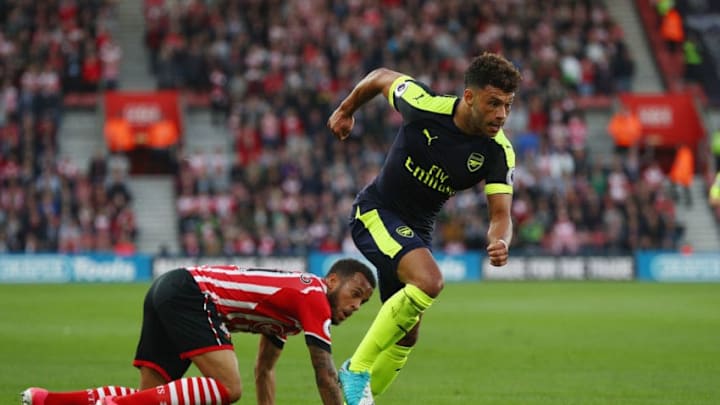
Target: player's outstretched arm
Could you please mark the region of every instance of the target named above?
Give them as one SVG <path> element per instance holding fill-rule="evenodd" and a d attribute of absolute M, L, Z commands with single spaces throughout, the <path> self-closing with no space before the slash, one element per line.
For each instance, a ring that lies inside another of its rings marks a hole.
<path fill-rule="evenodd" d="M 512 238 L 512 222 L 510 212 L 511 210 L 512 194 L 493 194 L 487 196 L 490 222 L 488 232 L 488 243 L 487 250 L 490 263 L 495 266 L 502 266 L 507 263 L 509 255 L 509 244 Z"/>
<path fill-rule="evenodd" d="M 275 377 L 275 365 L 283 350 L 278 347 L 265 335 L 261 335 L 255 369 L 255 379 L 257 402 L 258 405 L 275 405 L 276 382 Z"/>
<path fill-rule="evenodd" d="M 404 74 L 385 68 L 379 68 L 370 72 L 359 82 L 356 85 L 351 92 L 340 104 L 337 109 L 333 112 L 328 121 L 327 126 L 338 139 L 343 140 L 349 136 L 354 125 L 354 119 L 353 114 L 359 108 L 377 95 L 381 93 L 387 98 L 390 87 L 395 80 Z"/>
<path fill-rule="evenodd" d="M 343 405 L 344 401 L 342 393 L 338 383 L 338 377 L 336 369 L 334 365 L 331 353 L 319 347 L 312 345 L 308 345 L 312 364 L 315 372 L 316 382 L 320 396 L 324 405 Z"/>

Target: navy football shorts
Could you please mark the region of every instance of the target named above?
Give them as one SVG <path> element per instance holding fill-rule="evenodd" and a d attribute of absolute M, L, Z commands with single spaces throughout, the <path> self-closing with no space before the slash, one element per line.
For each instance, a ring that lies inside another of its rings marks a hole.
<path fill-rule="evenodd" d="M 159 372 L 168 382 L 182 377 L 191 364 L 190 357 L 216 350 L 233 349 L 230 335 L 209 295 L 203 294 L 190 273 L 184 269 L 177 269 L 168 272 L 155 280 L 145 297 L 141 335 L 133 365 L 137 367 L 147 367 Z"/>
<path fill-rule="evenodd" d="M 350 228 L 353 240 L 356 246 L 361 252 L 377 269 L 381 301 L 384 302 L 396 292 L 403 288 L 404 284 L 398 279 L 397 270 L 400 259 L 407 253 L 418 248 L 430 248 L 430 235 L 420 235 L 410 227 L 395 213 L 384 208 L 366 207 L 361 203 L 353 205 L 353 213 L 350 223 Z"/>

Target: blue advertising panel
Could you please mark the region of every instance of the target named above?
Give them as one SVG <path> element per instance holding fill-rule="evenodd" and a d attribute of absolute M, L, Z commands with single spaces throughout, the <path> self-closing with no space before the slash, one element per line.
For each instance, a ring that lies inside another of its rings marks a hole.
<path fill-rule="evenodd" d="M 446 281 L 457 281 L 478 280 L 480 276 L 481 257 L 480 253 L 474 252 L 468 252 L 461 254 L 452 254 L 436 253 L 434 256 Z M 308 262 L 308 271 L 318 275 L 324 276 L 336 260 L 351 257 L 359 260 L 368 265 L 371 269 L 375 270 L 375 267 L 370 263 L 360 254 L 346 254 L 342 253 L 332 254 L 314 252 L 309 255 Z"/>
<path fill-rule="evenodd" d="M 696 253 L 686 254 L 671 252 L 662 252 L 644 251 L 636 253 L 637 273 L 637 279 L 647 281 L 676 282 L 720 282 L 720 253 Z"/>
<path fill-rule="evenodd" d="M 147 281 L 151 279 L 151 269 L 152 257 L 148 255 L 135 255 L 127 257 L 110 254 L 68 255 L 56 254 L 2 254 L 0 258 L 0 283 L 54 283 L 77 282 L 126 282 Z"/>
<path fill-rule="evenodd" d="M 491 266 L 487 257 L 484 261 L 482 276 L 484 280 L 621 280 L 628 281 L 634 278 L 633 256 L 533 256 L 511 255 L 507 265 L 500 267 Z"/>

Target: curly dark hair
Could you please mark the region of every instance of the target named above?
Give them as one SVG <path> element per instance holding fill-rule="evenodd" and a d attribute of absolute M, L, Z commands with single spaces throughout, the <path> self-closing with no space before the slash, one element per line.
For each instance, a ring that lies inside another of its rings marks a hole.
<path fill-rule="evenodd" d="M 356 273 L 362 273 L 374 289 L 376 286 L 375 276 L 372 270 L 360 261 L 350 258 L 345 258 L 337 261 L 333 264 L 327 274 L 337 273 L 342 280 L 346 280 L 353 276 Z"/>
<path fill-rule="evenodd" d="M 516 92 L 522 79 L 519 71 L 512 63 L 502 56 L 498 54 L 486 52 L 473 59 L 466 71 L 464 78 L 466 87 L 476 87 L 481 88 L 490 85 L 508 93 Z"/>

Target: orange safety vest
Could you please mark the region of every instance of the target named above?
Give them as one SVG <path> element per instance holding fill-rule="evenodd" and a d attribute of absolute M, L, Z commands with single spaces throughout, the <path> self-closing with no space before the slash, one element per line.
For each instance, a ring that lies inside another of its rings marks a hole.
<path fill-rule="evenodd" d="M 148 146 L 157 149 L 162 149 L 167 148 L 177 143 L 178 139 L 178 132 L 174 123 L 168 120 L 161 120 L 151 125 L 148 131 L 148 137 L 147 142 Z"/>
<path fill-rule="evenodd" d="M 642 136 L 642 125 L 638 118 L 631 114 L 617 113 L 619 114 L 614 115 L 608 125 L 608 131 L 613 138 L 617 146 L 628 147 L 632 146 L 640 140 Z"/>
<path fill-rule="evenodd" d="M 660 28 L 662 37 L 667 41 L 679 43 L 684 42 L 684 31 L 682 17 L 676 9 L 672 9 L 664 16 Z"/>
<path fill-rule="evenodd" d="M 114 152 L 119 152 L 132 150 L 135 146 L 135 141 L 131 126 L 125 119 L 119 118 L 111 118 L 106 121 L 104 128 L 104 135 L 109 149 Z"/>
<path fill-rule="evenodd" d="M 694 173 L 694 157 L 691 149 L 687 146 L 682 146 L 677 152 L 670 171 L 669 176 L 670 179 L 673 183 L 685 186 L 689 186 L 691 185 Z"/>

